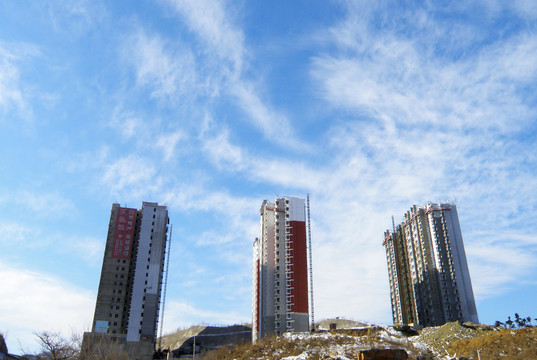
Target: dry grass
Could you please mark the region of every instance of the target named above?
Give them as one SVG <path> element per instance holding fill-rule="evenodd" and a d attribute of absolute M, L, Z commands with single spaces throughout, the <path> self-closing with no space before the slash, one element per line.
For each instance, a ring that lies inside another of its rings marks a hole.
<path fill-rule="evenodd" d="M 447 349 L 452 354 L 458 357 L 463 356 L 468 358 L 472 357 L 477 359 L 477 350 L 480 349 L 480 354 L 482 359 L 493 360 L 498 359 L 521 360 L 537 359 L 537 328 L 525 328 L 516 330 L 504 329 L 497 331 L 487 331 L 478 336 L 472 338 L 453 341 Z"/>

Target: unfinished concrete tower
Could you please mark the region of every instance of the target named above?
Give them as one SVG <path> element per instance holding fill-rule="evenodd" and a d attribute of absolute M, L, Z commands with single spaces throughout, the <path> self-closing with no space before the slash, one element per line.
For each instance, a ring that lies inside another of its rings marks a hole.
<path fill-rule="evenodd" d="M 254 241 L 253 248 L 253 289 L 252 293 L 253 315 L 253 320 L 252 338 L 253 342 L 268 335 L 297 331 L 308 331 L 309 314 L 308 309 L 308 275 L 305 206 L 304 199 L 290 197 L 276 198 L 274 204 L 264 199 L 260 211 L 260 228 L 261 236 Z"/>
<path fill-rule="evenodd" d="M 103 342 L 125 351 L 131 359 L 151 359 L 154 350 L 159 312 L 162 278 L 163 274 L 167 235 L 169 221 L 167 207 L 156 203 L 143 202 L 141 210 L 123 207 L 118 204 L 113 204 L 110 219 L 92 329 L 91 333 L 84 334 L 83 350 L 97 352 L 97 342 L 102 349 Z"/>
<path fill-rule="evenodd" d="M 402 223 L 394 227 L 393 232 L 386 231 L 383 244 L 386 250 L 394 324 L 411 324 L 425 326 L 434 326 L 457 320 L 478 323 L 478 318 L 456 206 L 452 204 L 429 204 L 423 207 L 414 206 L 406 214 Z"/>

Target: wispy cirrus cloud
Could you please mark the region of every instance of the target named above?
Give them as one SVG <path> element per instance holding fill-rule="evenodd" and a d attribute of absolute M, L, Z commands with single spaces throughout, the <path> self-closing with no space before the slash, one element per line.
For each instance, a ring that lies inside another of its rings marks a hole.
<path fill-rule="evenodd" d="M 428 201 L 457 200 L 471 269 L 477 297 L 482 298 L 505 291 L 509 283 L 528 276 L 535 267 L 529 260 L 537 250 L 530 244 L 522 244 L 508 235 L 512 227 L 517 228 L 520 221 L 531 221 L 526 212 L 534 211 L 537 184 L 532 173 L 537 162 L 531 150 L 537 145 L 534 139 L 521 142 L 515 139 L 525 132 L 534 129 L 535 110 L 531 102 L 537 67 L 532 59 L 537 55 L 536 43 L 529 32 L 522 31 L 509 37 L 494 39 L 470 54 L 465 53 L 466 47 L 475 46 L 476 37 L 461 45 L 449 44 L 443 50 L 441 44 L 448 34 L 463 38 L 470 27 L 463 26 L 447 29 L 445 24 L 431 16 L 422 17 L 420 11 L 395 11 L 389 17 L 380 4 L 363 7 L 349 7 L 348 18 L 329 30 L 326 41 L 337 46 L 337 51 L 321 52 L 311 60 L 311 75 L 318 85 L 318 95 L 336 112 L 345 111 L 346 117 L 355 119 L 342 124 L 334 124 L 329 131 L 331 146 L 338 150 L 336 157 L 338 164 L 317 194 L 328 209 L 318 220 L 323 226 L 322 239 L 335 238 L 336 243 L 346 243 L 357 252 L 370 254 L 359 257 L 384 262 L 381 246 L 376 252 L 365 239 L 380 239 L 382 230 L 390 227 L 389 215 L 400 217 L 412 204 L 422 204 Z M 485 228 L 503 234 L 492 244 L 475 230 Z M 357 246 L 344 241 L 353 235 L 348 223 L 361 230 L 361 235 L 356 237 Z M 370 269 L 384 271 L 373 262 L 365 268 L 357 264 L 355 269 L 365 273 Z M 383 286 L 369 284 L 374 291 L 387 292 Z M 344 213 L 337 212 L 338 202 L 350 210 Z M 372 275 L 381 283 L 386 281 L 383 273 Z M 520 257 L 520 266 L 512 263 L 513 259 Z M 370 309 L 381 312 L 380 305 L 374 305 Z M 328 284 L 321 277 L 319 286 L 324 287 Z M 476 250 L 484 247 L 489 249 L 481 254 Z M 323 253 L 321 263 L 329 261 Z M 502 276 L 489 276 L 496 272 Z"/>
<path fill-rule="evenodd" d="M 27 119 L 31 117 L 31 111 L 23 93 L 22 85 L 20 79 L 20 69 L 15 65 L 17 58 L 16 54 L 3 47 L 1 42 L 0 44 L 0 111 L 6 113 L 10 111 L 13 111 L 23 118 Z"/>
<path fill-rule="evenodd" d="M 534 41 L 524 33 L 499 41 L 492 41 L 473 56 L 454 56 L 479 41 L 481 35 L 475 35 L 458 48 L 455 43 L 449 44 L 448 55 L 430 53 L 448 35 L 463 39 L 473 27 L 462 24 L 453 30 L 422 14 L 405 13 L 407 23 L 419 22 L 419 30 L 405 31 L 391 27 L 388 17 L 384 31 L 372 33 L 366 16 L 350 8 L 347 20 L 331 28 L 323 42 L 331 43 L 338 51 L 320 52 L 312 58 L 310 70 L 320 98 L 337 115 L 343 111 L 346 121 L 331 123 L 323 139 L 323 152 L 331 154 L 329 162 L 317 163 L 299 157 L 271 155 L 248 150 L 229 128 L 208 120 L 199 138 L 206 156 L 221 172 L 245 175 L 254 182 L 275 185 L 292 192 L 311 192 L 314 224 L 314 258 L 317 313 L 323 316 L 333 316 L 333 303 L 339 303 L 344 316 L 389 321 L 389 298 L 384 250 L 381 245 L 383 231 L 391 226 L 391 214 L 399 218 L 413 204 L 457 200 L 476 291 L 479 300 L 490 295 L 490 290 L 504 291 L 506 284 L 528 274 L 528 256 L 522 258 L 525 266 L 508 266 L 510 262 L 493 261 L 507 253 L 515 255 L 534 252 L 532 245 L 519 246 L 509 236 L 501 237 L 490 249 L 490 256 L 482 256 L 471 250 L 485 245 L 483 237 L 473 232 L 477 228 L 492 228 L 502 234 L 517 222 L 503 215 L 507 212 L 518 213 L 515 204 L 524 203 L 524 198 L 535 198 L 535 181 L 531 175 L 537 157 L 527 150 L 536 145 L 534 139 L 523 143 L 510 140 L 532 126 L 533 107 L 524 101 L 526 88 L 533 83 L 536 68 L 531 60 L 535 54 Z M 354 281 L 357 288 L 367 288 L 370 295 L 355 299 L 349 287 L 332 282 L 343 274 Z M 502 271 L 502 276 L 487 278 L 484 269 Z M 333 266 L 335 260 L 345 265 Z M 205 242 L 214 234 L 208 233 Z M 379 10 L 372 6 L 371 13 Z"/>
<path fill-rule="evenodd" d="M 243 32 L 235 22 L 238 18 L 231 15 L 239 10 L 235 7 L 231 10 L 231 5 L 223 1 L 217 0 L 189 1 L 180 1 L 170 0 L 166 2 L 185 20 L 190 31 L 197 35 L 203 45 L 204 53 L 199 59 L 205 64 L 205 76 L 213 80 L 212 74 L 218 73 L 222 76 L 217 87 L 227 89 L 221 95 L 230 94 L 234 96 L 236 104 L 243 110 L 246 115 L 245 119 L 260 130 L 266 139 L 282 144 L 284 138 L 286 146 L 296 149 L 306 149 L 307 145 L 298 139 L 288 118 L 279 110 L 272 106 L 267 96 L 263 96 L 263 87 L 261 83 L 246 75 L 249 65 L 249 53 Z M 217 67 L 218 71 L 208 69 Z"/>
<path fill-rule="evenodd" d="M 319 184 L 323 182 L 324 177 L 322 169 L 313 170 L 309 165 L 301 161 L 294 161 L 290 159 L 285 159 L 275 156 L 267 156 L 264 154 L 255 154 L 247 148 L 232 140 L 230 131 L 228 127 L 219 125 L 210 119 L 206 119 L 203 130 L 200 134 L 199 139 L 203 151 L 212 164 L 221 170 L 227 172 L 242 173 L 246 174 L 252 181 L 265 182 L 293 188 L 316 188 Z M 275 174 L 267 178 L 266 174 Z"/>
<path fill-rule="evenodd" d="M 197 71 L 195 63 L 195 58 L 189 46 L 176 39 L 173 42 L 167 41 L 157 34 L 150 34 L 139 28 L 136 33 L 128 40 L 124 47 L 124 55 L 127 61 L 134 65 L 136 72 L 136 81 L 138 85 L 151 88 L 151 95 L 155 98 L 165 98 L 172 102 L 176 102 L 178 97 L 191 94 L 195 88 L 199 85 L 197 78 Z"/>
<path fill-rule="evenodd" d="M 157 187 L 161 180 L 157 175 L 157 171 L 154 164 L 146 158 L 137 155 L 131 154 L 109 162 L 103 165 L 104 171 L 101 181 L 102 184 L 108 187 L 111 194 L 119 194 L 128 191 L 136 197 L 142 196 L 146 194 L 153 188 Z"/>

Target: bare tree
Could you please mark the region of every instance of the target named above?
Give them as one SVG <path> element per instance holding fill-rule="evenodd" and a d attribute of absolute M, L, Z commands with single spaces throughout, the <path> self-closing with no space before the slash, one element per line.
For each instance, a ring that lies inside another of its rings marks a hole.
<path fill-rule="evenodd" d="M 76 343 L 76 339 L 68 339 L 64 338 L 58 333 L 43 331 L 44 332 L 34 333 L 42 350 L 38 357 L 41 360 L 64 360 L 77 359 L 79 352 L 79 348 Z"/>

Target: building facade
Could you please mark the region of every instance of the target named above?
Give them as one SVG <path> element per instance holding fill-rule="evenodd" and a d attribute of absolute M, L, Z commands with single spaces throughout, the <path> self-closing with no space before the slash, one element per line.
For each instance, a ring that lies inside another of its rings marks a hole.
<path fill-rule="evenodd" d="M 456 206 L 452 204 L 429 204 L 423 207 L 414 206 L 405 215 L 402 223 L 394 227 L 392 232 L 386 230 L 383 245 L 385 246 L 389 278 L 393 319 L 394 324 L 410 324 L 424 326 L 436 326 L 452 321 L 471 321 L 478 324 L 478 318 Z"/>
<path fill-rule="evenodd" d="M 85 333 L 83 348 L 91 350 L 97 341 L 117 344 L 133 359 L 150 359 L 154 350 L 159 313 L 160 299 L 169 220 L 167 207 L 156 203 L 143 202 L 142 209 L 127 208 L 113 203 L 111 213 L 95 310 L 91 333 Z"/>
<path fill-rule="evenodd" d="M 260 211 L 260 238 L 256 238 L 253 244 L 253 283 L 252 302 L 253 306 L 252 317 L 252 338 L 253 342 L 268 335 L 274 334 L 278 335 L 285 332 L 308 331 L 309 325 L 308 296 L 308 275 L 305 203 L 304 199 L 289 197 L 277 198 L 274 203 L 263 200 Z"/>

